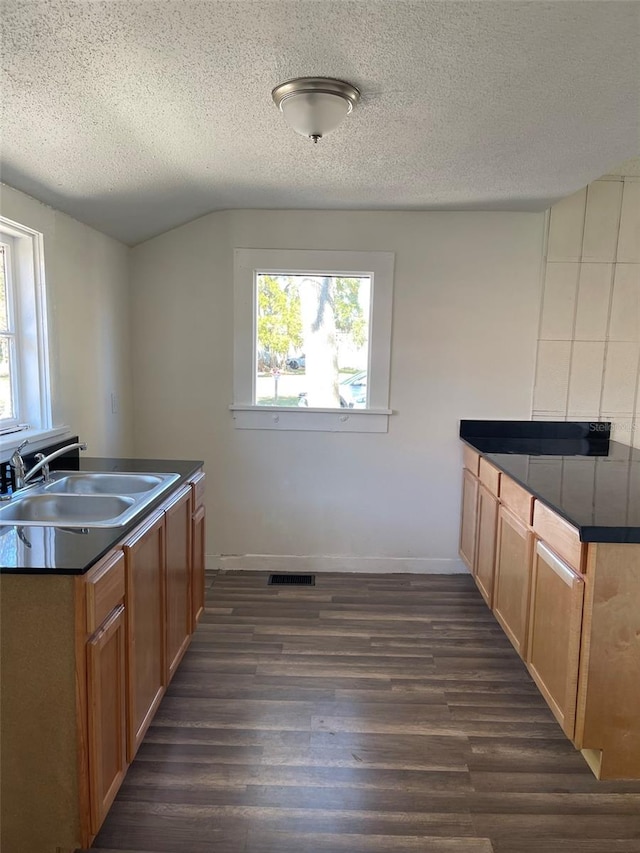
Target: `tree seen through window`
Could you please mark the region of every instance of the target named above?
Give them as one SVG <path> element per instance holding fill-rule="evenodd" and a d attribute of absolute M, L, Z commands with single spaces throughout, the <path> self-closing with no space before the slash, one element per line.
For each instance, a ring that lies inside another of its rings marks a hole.
<path fill-rule="evenodd" d="M 258 273 L 257 279 L 256 404 L 268 406 L 305 406 L 317 408 L 364 408 L 367 404 L 367 378 L 371 276 L 355 277 L 328 275 Z"/>

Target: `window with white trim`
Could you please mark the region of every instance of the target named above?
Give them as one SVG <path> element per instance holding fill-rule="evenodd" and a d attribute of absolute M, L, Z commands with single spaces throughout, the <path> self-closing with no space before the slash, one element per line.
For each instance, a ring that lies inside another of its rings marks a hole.
<path fill-rule="evenodd" d="M 50 401 L 46 311 L 43 264 L 43 242 L 41 234 L 0 216 L 0 436 L 28 430 L 44 430 L 51 427 L 51 405 Z"/>
<path fill-rule="evenodd" d="M 384 432 L 388 429 L 393 275 L 394 253 L 374 252 L 238 249 L 234 250 L 234 400 L 231 407 L 237 428 Z"/>

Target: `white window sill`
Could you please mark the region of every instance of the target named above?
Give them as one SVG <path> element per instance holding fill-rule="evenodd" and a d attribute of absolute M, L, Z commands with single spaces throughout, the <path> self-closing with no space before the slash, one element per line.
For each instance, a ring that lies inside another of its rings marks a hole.
<path fill-rule="evenodd" d="M 233 405 L 229 407 L 233 415 L 235 429 L 252 429 L 345 432 L 388 432 L 388 417 L 394 413 L 390 409 L 340 409 L 299 407 L 301 408 L 246 405 Z"/>
<path fill-rule="evenodd" d="M 15 432 L 0 436 L 0 457 L 5 461 L 9 458 L 13 451 L 26 439 L 30 442 L 23 452 L 26 454 L 38 451 L 43 447 L 51 444 L 53 440 L 72 435 L 72 429 L 66 425 L 47 429 L 31 429 Z"/>

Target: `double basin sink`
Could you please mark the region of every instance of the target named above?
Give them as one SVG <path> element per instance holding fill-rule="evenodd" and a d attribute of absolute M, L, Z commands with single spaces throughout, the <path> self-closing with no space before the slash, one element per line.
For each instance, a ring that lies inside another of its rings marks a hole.
<path fill-rule="evenodd" d="M 80 527 L 117 527 L 127 524 L 155 500 L 166 488 L 177 480 L 180 475 L 176 473 L 75 472 L 60 471 L 51 474 L 51 482 L 30 486 L 14 494 L 10 502 L 0 506 L 0 525 Z"/>

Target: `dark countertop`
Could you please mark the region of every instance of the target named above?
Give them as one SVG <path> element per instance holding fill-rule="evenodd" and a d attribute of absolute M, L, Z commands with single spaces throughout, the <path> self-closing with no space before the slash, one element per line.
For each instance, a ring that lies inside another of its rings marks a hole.
<path fill-rule="evenodd" d="M 592 440 L 574 435 L 565 439 L 560 435 L 552 437 L 489 435 L 471 435 L 461 427 L 461 439 L 579 530 L 582 542 L 640 543 L 640 450 L 612 441 Z"/>
<path fill-rule="evenodd" d="M 83 574 L 159 506 L 171 492 L 176 490 L 204 465 L 202 461 L 109 458 L 94 458 L 82 456 L 79 461 L 68 463 L 56 470 L 78 470 L 82 471 L 179 473 L 180 479 L 170 484 L 144 512 L 130 523 L 119 527 L 78 529 L 74 530 L 45 526 L 27 526 L 23 527 L 0 525 L 0 573 L 23 574 L 49 574 L 70 575 Z"/>

